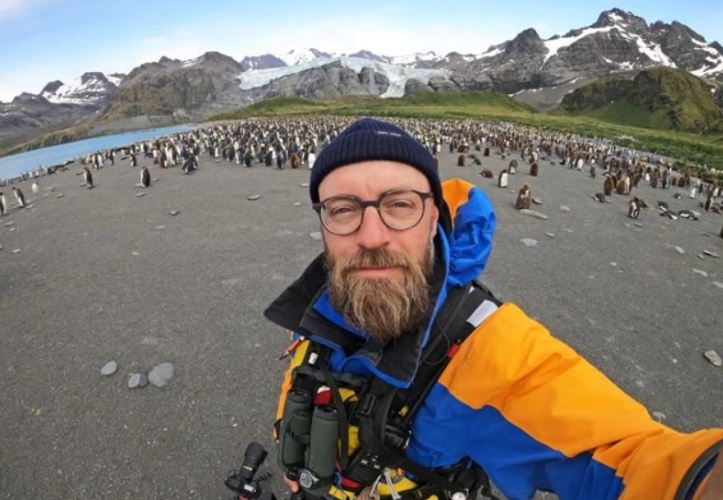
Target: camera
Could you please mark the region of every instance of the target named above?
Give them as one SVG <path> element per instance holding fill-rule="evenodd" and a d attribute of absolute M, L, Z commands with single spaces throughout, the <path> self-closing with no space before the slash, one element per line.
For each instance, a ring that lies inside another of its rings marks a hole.
<path fill-rule="evenodd" d="M 270 474 L 261 475 L 260 477 L 255 477 L 259 467 L 260 467 L 268 454 L 261 444 L 252 441 L 247 447 L 244 456 L 243 463 L 238 471 L 233 471 L 223 483 L 236 494 L 240 500 L 250 500 L 254 499 L 265 500 L 276 500 L 276 497 L 271 492 L 263 493 L 259 483 L 270 478 Z"/>

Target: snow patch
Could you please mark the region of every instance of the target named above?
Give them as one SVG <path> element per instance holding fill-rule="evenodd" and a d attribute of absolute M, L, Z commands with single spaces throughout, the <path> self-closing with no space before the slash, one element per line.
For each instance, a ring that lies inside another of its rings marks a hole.
<path fill-rule="evenodd" d="M 55 92 L 44 92 L 40 95 L 50 102 L 57 104 L 78 104 L 82 105 L 93 104 L 97 101 L 98 94 L 104 93 L 106 89 L 106 83 L 94 78 L 89 79 L 83 84 L 82 77 L 78 77 L 70 83 L 61 85 Z M 82 98 L 76 97 L 77 95 L 91 93 L 91 97 Z"/>
<path fill-rule="evenodd" d="M 712 76 L 712 75 L 723 72 L 723 57 L 719 57 L 718 60 L 707 58 L 706 63 L 700 68 L 690 72 L 694 75 L 700 77 Z"/>
<path fill-rule="evenodd" d="M 118 76 L 114 76 L 106 75 L 106 77 L 111 83 L 117 87 L 120 86 L 121 82 L 122 82 L 123 78 Z"/>
<path fill-rule="evenodd" d="M 585 28 L 579 35 L 567 37 L 562 37 L 555 39 L 550 39 L 543 42 L 547 48 L 548 52 L 543 62 L 543 66 L 551 57 L 555 56 L 560 49 L 570 46 L 579 40 L 587 36 L 594 34 L 607 32 L 613 29 L 617 29 L 614 25 L 602 28 Z"/>
<path fill-rule="evenodd" d="M 647 56 L 651 61 L 675 68 L 678 66 L 663 52 L 659 44 L 649 43 L 644 40 L 638 35 L 621 30 L 620 33 L 625 39 L 635 41 L 638 48 L 639 52 Z"/>
<path fill-rule="evenodd" d="M 481 53 L 476 56 L 476 59 L 484 59 L 494 57 L 500 54 L 504 51 L 500 48 L 494 48 L 482 53 Z"/>
<path fill-rule="evenodd" d="M 311 63 L 317 60 L 329 61 L 331 58 L 320 57 L 322 58 L 317 57 L 311 49 L 293 49 L 288 52 L 280 56 L 276 56 L 289 66 L 293 66 L 302 64 Z"/>

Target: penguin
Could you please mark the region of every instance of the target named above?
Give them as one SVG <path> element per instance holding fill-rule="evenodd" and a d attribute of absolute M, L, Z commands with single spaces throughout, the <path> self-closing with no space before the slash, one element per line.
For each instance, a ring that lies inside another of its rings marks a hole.
<path fill-rule="evenodd" d="M 609 201 L 604 193 L 597 193 L 593 195 L 593 198 L 597 201 L 601 203 L 604 203 L 609 202 Z"/>
<path fill-rule="evenodd" d="M 190 155 L 184 162 L 182 168 L 183 172 L 187 175 L 196 170 L 197 166 L 197 161 L 194 155 Z"/>
<path fill-rule="evenodd" d="M 522 209 L 529 209 L 531 205 L 531 199 L 532 199 L 530 187 L 526 184 L 520 188 L 515 204 L 515 208 L 519 210 Z"/>
<path fill-rule="evenodd" d="M 485 157 L 489 157 L 490 155 L 490 149 L 491 148 L 487 147 L 484 149 L 483 156 Z"/>
<path fill-rule="evenodd" d="M 515 175 L 518 164 L 517 160 L 511 160 L 508 166 L 508 171 L 509 175 Z"/>
<path fill-rule="evenodd" d="M 478 174 L 485 178 L 494 178 L 494 176 L 493 172 L 489 169 L 484 169 Z"/>
<path fill-rule="evenodd" d="M 146 188 L 150 187 L 151 181 L 151 177 L 150 172 L 147 167 L 143 166 L 141 172 L 141 186 L 145 188 Z"/>
<path fill-rule="evenodd" d="M 593 162 L 593 164 L 591 164 L 589 172 L 592 179 L 596 178 L 596 166 Z"/>
<path fill-rule="evenodd" d="M 674 199 L 678 199 L 676 200 L 682 199 L 682 195 L 678 193 L 676 193 L 673 195 Z"/>
<path fill-rule="evenodd" d="M 481 160 L 475 155 L 473 154 L 468 154 L 468 157 L 472 159 L 473 164 L 477 166 L 481 166 L 482 164 Z"/>
<path fill-rule="evenodd" d="M 457 166 L 462 167 L 466 166 L 465 165 L 465 155 L 463 154 L 459 154 L 457 162 Z"/>
<path fill-rule="evenodd" d="M 530 169 L 530 175 L 533 176 L 538 176 L 539 170 L 539 166 L 537 162 L 536 161 L 532 163 Z"/>
<path fill-rule="evenodd" d="M 699 220 L 698 219 L 697 215 L 693 211 L 685 209 L 681 210 L 677 213 L 679 218 L 687 219 L 695 221 Z"/>
<path fill-rule="evenodd" d="M 508 186 L 508 177 L 509 177 L 506 169 L 503 169 L 500 173 L 498 177 L 498 187 L 505 188 Z"/>
<path fill-rule="evenodd" d="M 663 212 L 668 212 L 670 211 L 670 207 L 669 206 L 666 202 L 662 201 L 658 200 L 660 201 L 657 201 L 657 208 Z"/>
<path fill-rule="evenodd" d="M 3 192 L 0 192 L 0 217 L 4 216 L 7 212 L 7 205 L 5 197 Z"/>
<path fill-rule="evenodd" d="M 31 186 L 31 189 L 33 193 L 37 194 L 39 191 L 39 186 L 37 182 L 35 181 L 34 181 Z"/>
<path fill-rule="evenodd" d="M 723 227 L 722 225 L 721 230 L 719 234 L 720 237 L 723 238 Z"/>
<path fill-rule="evenodd" d="M 625 194 L 625 184 L 623 180 L 619 180 L 616 184 L 615 190 L 616 194 L 620 194 L 621 195 Z"/>
<path fill-rule="evenodd" d="M 629 201 L 628 217 L 633 219 L 637 219 L 639 217 L 640 209 L 639 201 L 637 197 L 634 197 L 633 199 Z"/>
<path fill-rule="evenodd" d="M 615 182 L 613 180 L 612 176 L 608 175 L 606 177 L 605 175 L 605 180 L 603 185 L 603 189 L 605 196 L 611 196 L 613 190 L 615 186 Z"/>
<path fill-rule="evenodd" d="M 24 195 L 20 189 L 15 187 L 12 187 L 15 197 L 20 208 L 24 208 L 25 206 L 25 199 Z"/>
<path fill-rule="evenodd" d="M 92 189 L 94 187 L 92 174 L 89 168 L 87 167 L 83 167 L 83 172 L 85 183 L 85 185 L 89 188 L 87 189 Z"/>

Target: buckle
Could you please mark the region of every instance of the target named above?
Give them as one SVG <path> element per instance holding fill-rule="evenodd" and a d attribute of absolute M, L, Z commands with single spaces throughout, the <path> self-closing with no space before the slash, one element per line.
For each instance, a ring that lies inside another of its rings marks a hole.
<path fill-rule="evenodd" d="M 361 417 L 370 417 L 375 409 L 377 401 L 377 397 L 373 394 L 367 392 L 359 403 L 357 409 L 357 415 Z"/>

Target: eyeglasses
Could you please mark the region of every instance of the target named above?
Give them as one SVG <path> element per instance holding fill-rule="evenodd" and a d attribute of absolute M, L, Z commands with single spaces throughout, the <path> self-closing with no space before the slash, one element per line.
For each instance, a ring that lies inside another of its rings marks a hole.
<path fill-rule="evenodd" d="M 331 197 L 313 205 L 314 210 L 318 213 L 323 227 L 332 234 L 343 236 L 355 233 L 362 225 L 365 211 L 367 207 L 373 207 L 377 210 L 382 221 L 388 228 L 398 231 L 408 230 L 416 226 L 424 216 L 426 200 L 433 197 L 433 193 L 413 190 L 400 190 L 383 193 L 377 200 L 363 201 L 356 197 L 350 196 L 339 196 Z"/>

